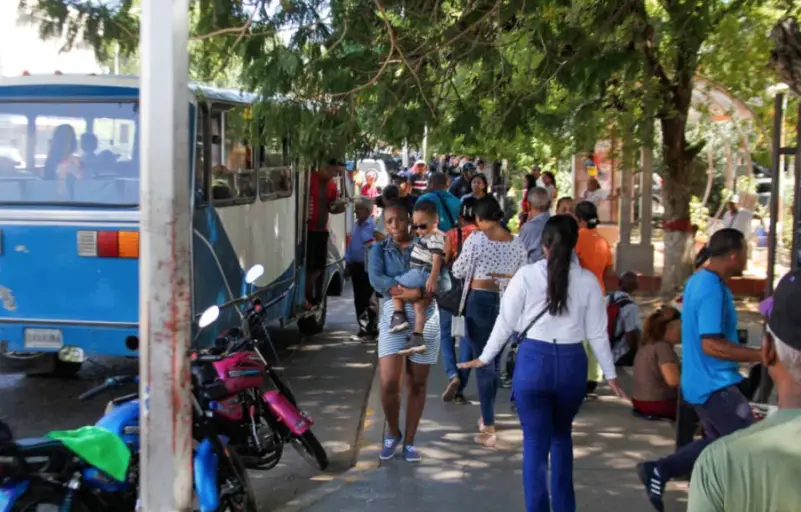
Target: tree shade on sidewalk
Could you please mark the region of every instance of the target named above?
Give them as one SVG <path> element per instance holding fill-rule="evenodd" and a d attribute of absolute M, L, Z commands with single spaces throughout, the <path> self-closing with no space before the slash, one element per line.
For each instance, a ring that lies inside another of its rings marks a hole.
<path fill-rule="evenodd" d="M 419 464 L 410 464 L 397 457 L 375 469 L 347 478 L 348 482 L 304 510 L 308 512 L 361 511 L 368 509 L 389 512 L 436 510 L 440 512 L 474 510 L 494 510 L 521 511 L 525 509 L 522 485 L 522 435 L 517 419 L 508 407 L 508 390 L 501 390 L 497 412 L 499 447 L 493 450 L 482 448 L 473 442 L 479 410 L 474 387 L 468 387 L 469 405 L 446 404 L 439 400 L 439 393 L 446 383 L 444 371 L 438 367 L 432 370 L 428 393 L 429 398 L 418 435 L 418 445 L 425 459 Z M 586 401 L 574 424 L 575 484 L 579 511 L 593 512 L 648 511 L 650 507 L 635 472 L 635 463 L 669 453 L 673 446 L 673 431 L 669 423 L 649 421 L 633 417 L 628 404 L 612 396 L 608 388 L 601 384 L 599 398 Z M 670 486 L 684 491 L 667 493 L 666 511 L 685 510 L 687 482 L 679 482 Z M 368 446 L 363 451 L 363 457 L 373 457 L 376 452 Z M 622 384 L 630 384 L 626 375 L 621 375 Z"/>

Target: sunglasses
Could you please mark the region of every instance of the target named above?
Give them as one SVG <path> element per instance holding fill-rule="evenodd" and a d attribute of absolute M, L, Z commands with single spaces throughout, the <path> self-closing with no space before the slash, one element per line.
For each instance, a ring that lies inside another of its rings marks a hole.
<path fill-rule="evenodd" d="M 426 223 L 422 224 L 412 224 L 412 226 L 411 227 L 416 230 L 424 230 L 428 228 L 428 224 Z"/>

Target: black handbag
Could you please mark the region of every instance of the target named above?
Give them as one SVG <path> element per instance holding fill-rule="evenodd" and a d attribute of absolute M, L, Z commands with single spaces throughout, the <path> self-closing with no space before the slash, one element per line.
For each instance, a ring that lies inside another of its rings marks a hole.
<path fill-rule="evenodd" d="M 451 273 L 451 288 L 445 292 L 437 293 L 435 297 L 439 308 L 449 312 L 455 315 L 461 315 L 460 306 L 464 284 L 464 280 L 455 279 Z M 463 240 L 462 239 L 462 230 L 455 222 L 447 206 L 439 195 L 437 195 L 451 224 L 456 226 L 457 232 L 457 252 L 461 254 Z"/>
<path fill-rule="evenodd" d="M 523 331 L 512 337 L 513 339 L 512 344 L 508 352 L 505 364 L 506 376 L 507 379 L 511 380 L 513 375 L 516 362 L 516 358 L 520 343 L 524 340 L 526 334 L 548 310 L 547 304 L 546 307 L 541 310 Z"/>

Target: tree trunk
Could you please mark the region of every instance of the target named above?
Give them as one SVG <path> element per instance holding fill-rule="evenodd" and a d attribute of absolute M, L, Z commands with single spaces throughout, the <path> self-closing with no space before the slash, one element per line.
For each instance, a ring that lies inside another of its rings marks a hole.
<path fill-rule="evenodd" d="M 703 198 L 702 203 L 703 206 L 706 206 L 709 200 L 714 181 L 715 162 L 711 145 L 708 145 L 707 150 L 708 169 L 707 170 L 707 181 Z"/>
<path fill-rule="evenodd" d="M 734 160 L 733 153 L 730 145 L 727 141 L 725 144 L 725 150 L 726 164 L 724 176 L 724 187 L 732 192 L 736 191 L 735 190 L 735 183 Z"/>
<path fill-rule="evenodd" d="M 664 238 L 664 263 L 662 276 L 661 291 L 664 295 L 673 294 L 680 290 L 687 277 L 693 272 L 694 248 L 690 218 L 691 182 L 692 165 L 697 151 L 691 150 L 685 137 L 686 118 L 681 115 L 661 119 L 665 163 L 667 168 L 667 179 L 663 183 L 663 198 L 665 209 Z"/>

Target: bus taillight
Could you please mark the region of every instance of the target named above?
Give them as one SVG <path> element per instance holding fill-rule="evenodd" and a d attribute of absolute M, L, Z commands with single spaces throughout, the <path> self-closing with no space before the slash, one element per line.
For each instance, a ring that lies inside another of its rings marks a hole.
<path fill-rule="evenodd" d="M 134 231 L 79 231 L 77 235 L 78 256 L 89 257 L 114 258 L 122 258 L 135 259 L 139 257 L 139 233 Z"/>

